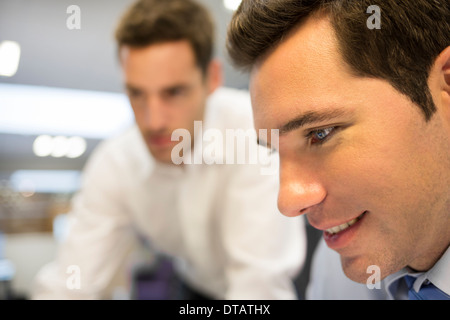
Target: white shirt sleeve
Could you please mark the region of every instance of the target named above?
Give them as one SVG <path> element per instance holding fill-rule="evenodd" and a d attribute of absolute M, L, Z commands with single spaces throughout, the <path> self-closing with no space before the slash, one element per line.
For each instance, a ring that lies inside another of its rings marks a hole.
<path fill-rule="evenodd" d="M 298 273 L 303 265 L 306 253 L 306 238 L 303 217 L 289 218 L 282 215 L 277 208 L 278 184 L 278 175 L 261 175 L 259 165 L 249 165 L 236 165 L 235 173 L 231 178 L 224 195 L 225 201 L 225 208 L 221 223 L 224 244 L 227 260 L 225 268 L 228 287 L 226 292 L 225 299 L 266 299 L 270 300 L 285 299 L 297 299 L 296 291 L 292 280 Z"/>
<path fill-rule="evenodd" d="M 80 193 L 75 196 L 72 203 L 72 210 L 69 215 L 69 230 L 66 238 L 60 246 L 57 259 L 40 270 L 35 280 L 32 299 L 106 299 L 111 298 L 111 285 L 117 277 L 122 264 L 132 248 L 134 239 L 129 219 L 121 199 L 122 195 L 120 189 L 121 182 L 115 166 L 113 157 L 104 146 L 95 151 L 89 161 L 83 176 L 83 183 Z"/>

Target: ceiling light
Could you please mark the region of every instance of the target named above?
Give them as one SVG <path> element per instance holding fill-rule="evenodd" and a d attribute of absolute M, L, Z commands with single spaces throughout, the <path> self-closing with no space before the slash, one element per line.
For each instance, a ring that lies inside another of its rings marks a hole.
<path fill-rule="evenodd" d="M 62 135 L 67 136 L 81 136 L 85 138 L 102 139 L 117 135 L 132 125 L 135 121 L 134 116 L 127 97 L 124 93 L 103 92 L 36 86 L 0 83 L 0 132 L 5 133 L 33 135 L 48 134 L 54 136 Z M 108 121 L 105 121 L 105 114 L 108 114 Z M 24 114 L 30 116 L 24 118 Z"/>
<path fill-rule="evenodd" d="M 71 158 L 77 158 L 84 154 L 84 151 L 85 153 L 87 147 L 87 143 L 85 139 L 81 137 L 72 137 L 68 139 L 68 150 L 66 156 L 66 157 Z"/>
<path fill-rule="evenodd" d="M 85 139 L 81 137 L 75 136 L 70 138 L 63 136 L 58 136 L 54 137 L 47 135 L 39 135 L 35 140 L 33 144 L 33 151 L 36 156 L 41 157 L 46 157 L 51 156 L 57 158 L 65 157 L 74 159 L 79 157 L 84 154 L 87 148 L 87 143 Z"/>
<path fill-rule="evenodd" d="M 35 140 L 33 144 L 33 151 L 36 156 L 41 157 L 45 157 L 49 156 L 52 152 L 53 148 L 53 139 L 51 136 L 47 135 L 39 135 Z"/>
<path fill-rule="evenodd" d="M 53 149 L 51 153 L 51 156 L 57 158 L 59 158 L 65 156 L 67 153 L 69 148 L 68 147 L 67 138 L 64 136 L 57 136 L 53 138 Z"/>
<path fill-rule="evenodd" d="M 236 11 L 239 6 L 242 1 L 243 0 L 224 0 L 223 3 L 226 9 L 227 8 L 229 10 Z"/>
<path fill-rule="evenodd" d="M 18 69 L 20 59 L 20 55 L 21 51 L 20 46 L 17 42 L 11 41 L 4 41 L 0 43 L 0 76 L 13 77 L 11 76 L 15 75 Z"/>

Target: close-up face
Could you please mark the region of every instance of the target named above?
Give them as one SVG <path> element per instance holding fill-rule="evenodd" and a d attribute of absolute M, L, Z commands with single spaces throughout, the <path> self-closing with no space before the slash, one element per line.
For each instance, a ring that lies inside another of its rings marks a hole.
<path fill-rule="evenodd" d="M 305 214 L 311 226 L 324 231 L 323 235 L 328 246 L 340 254 L 344 272 L 352 280 L 365 283 L 368 277 L 367 268 L 373 264 L 380 268 L 382 278 L 407 266 L 419 270 L 427 270 L 448 247 L 450 214 L 450 136 L 448 111 L 439 104 L 441 94 L 433 91 L 438 111 L 427 123 L 421 110 L 384 80 L 354 76 L 339 54 L 337 41 L 327 16 L 314 16 L 290 33 L 276 48 L 261 59 L 251 70 L 250 87 L 256 129 L 279 129 L 280 183 L 278 205 L 281 212 L 289 217 Z"/>
<path fill-rule="evenodd" d="M 188 41 L 179 41 L 155 44 L 142 48 L 133 48 L 126 46 L 122 47 L 120 54 L 127 93 L 133 110 L 137 124 L 153 157 L 162 162 L 171 163 L 171 150 L 180 141 L 171 141 L 172 132 L 177 129 L 188 129 L 193 140 L 194 134 L 194 121 L 203 119 L 206 100 L 212 89 L 209 82 L 209 77 L 204 74 L 196 62 L 194 52 Z"/>

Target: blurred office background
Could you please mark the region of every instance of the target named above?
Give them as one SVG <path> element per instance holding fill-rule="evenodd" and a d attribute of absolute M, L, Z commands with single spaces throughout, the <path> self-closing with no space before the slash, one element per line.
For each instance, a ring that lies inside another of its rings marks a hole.
<path fill-rule="evenodd" d="M 58 241 L 64 230 L 64 216 L 70 208 L 70 199 L 79 187 L 81 170 L 92 151 L 100 141 L 118 134 L 132 123 L 134 119 L 122 89 L 121 75 L 113 36 L 116 23 L 131 0 L 0 0 L 0 284 L 0 298 L 28 299 L 33 278 L 40 267 L 54 258 Z M 201 0 L 211 11 L 217 23 L 217 42 L 216 55 L 224 64 L 225 85 L 242 89 L 247 88 L 247 76 L 233 69 L 227 60 L 224 48 L 227 24 L 232 14 L 232 6 L 239 4 L 240 0 Z M 72 12 L 71 5 L 76 5 L 80 10 L 80 29 L 70 27 Z M 298 285 L 304 286 L 304 278 Z"/>

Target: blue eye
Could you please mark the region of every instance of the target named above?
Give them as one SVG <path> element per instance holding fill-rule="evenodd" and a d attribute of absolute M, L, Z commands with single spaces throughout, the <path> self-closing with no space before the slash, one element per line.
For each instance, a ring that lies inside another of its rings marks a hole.
<path fill-rule="evenodd" d="M 310 132 L 308 136 L 309 136 L 311 144 L 320 144 L 324 142 L 335 129 L 335 127 L 329 127 L 331 128 L 327 128 L 315 130 Z"/>

